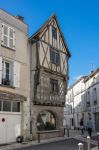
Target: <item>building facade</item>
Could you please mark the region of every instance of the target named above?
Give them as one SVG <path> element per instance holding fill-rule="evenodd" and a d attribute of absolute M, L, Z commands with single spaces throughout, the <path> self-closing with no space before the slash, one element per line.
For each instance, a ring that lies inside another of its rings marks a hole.
<path fill-rule="evenodd" d="M 69 126 L 69 127 L 73 129 L 76 128 L 76 129 L 80 128 L 80 121 L 82 117 L 84 120 L 84 126 L 86 130 L 87 125 L 87 121 L 89 117 L 91 117 L 93 122 L 93 130 L 99 131 L 99 91 L 98 93 L 99 87 L 99 69 L 98 69 L 94 71 L 93 71 L 87 76 L 82 77 L 77 81 L 70 87 L 69 86 L 68 91 L 66 97 L 66 105 L 64 112 L 65 124 Z"/>
<path fill-rule="evenodd" d="M 65 96 L 67 87 L 68 79 L 68 62 L 70 55 L 69 51 L 61 30 L 59 24 L 55 15 L 51 16 L 46 22 L 34 35 L 29 38 L 28 35 L 28 27 L 26 23 L 24 23 L 24 18 L 21 16 L 13 16 L 0 8 L 0 144 L 12 142 L 15 142 L 17 137 L 22 135 L 24 138 L 24 140 L 31 139 L 29 138 L 36 139 L 37 137 L 37 132 L 42 132 L 42 138 L 47 138 L 59 136 L 63 136 L 63 109 L 65 102 Z"/>
<path fill-rule="evenodd" d="M 30 69 L 30 65 L 28 49 L 28 39 L 27 26 L 24 22 L 22 17 L 19 16 L 15 17 L 4 11 L 0 9 L 0 144 L 5 143 L 16 141 L 16 137 L 20 135 L 26 136 L 28 137 L 29 136 L 30 124 L 29 126 L 30 118 Z"/>
<path fill-rule="evenodd" d="M 62 136 L 63 134 L 63 109 L 65 102 L 65 97 L 67 85 L 68 77 L 68 62 L 70 55 L 70 53 L 65 42 L 63 35 L 58 23 L 57 19 L 55 15 L 52 15 L 46 22 L 33 36 L 31 36 L 29 40 L 31 56 L 30 61 L 31 59 L 31 103 L 32 101 L 31 108 L 31 120 L 32 124 L 31 131 L 34 139 L 35 138 L 37 137 L 37 132 L 44 132 L 41 136 L 43 137 L 41 138 L 46 138 L 58 136 Z M 49 130 L 52 132 L 47 132 Z"/>

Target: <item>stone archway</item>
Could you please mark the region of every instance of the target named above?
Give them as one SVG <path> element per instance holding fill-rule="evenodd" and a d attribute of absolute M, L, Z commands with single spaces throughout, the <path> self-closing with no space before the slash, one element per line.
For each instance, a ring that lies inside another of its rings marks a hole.
<path fill-rule="evenodd" d="M 37 117 L 37 129 L 38 131 L 51 130 L 55 130 L 56 128 L 56 118 L 55 114 L 51 111 L 47 110 L 44 110 L 40 112 L 39 113 Z"/>

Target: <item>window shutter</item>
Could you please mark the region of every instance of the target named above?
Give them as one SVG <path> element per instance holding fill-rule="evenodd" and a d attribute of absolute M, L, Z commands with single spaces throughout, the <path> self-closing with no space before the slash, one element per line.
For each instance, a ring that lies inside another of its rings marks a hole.
<path fill-rule="evenodd" d="M 2 33 L 1 44 L 4 44 L 4 25 L 2 23 Z"/>
<path fill-rule="evenodd" d="M 2 84 L 2 57 L 0 57 L 0 84 Z"/>
<path fill-rule="evenodd" d="M 20 63 L 19 63 L 15 61 L 14 64 L 14 74 L 13 83 L 14 87 L 20 87 Z"/>
<path fill-rule="evenodd" d="M 15 49 L 15 30 L 13 30 L 13 49 Z"/>

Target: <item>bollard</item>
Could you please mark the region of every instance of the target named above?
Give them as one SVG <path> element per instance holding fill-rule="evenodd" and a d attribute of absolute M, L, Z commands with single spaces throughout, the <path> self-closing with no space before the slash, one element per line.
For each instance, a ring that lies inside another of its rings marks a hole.
<path fill-rule="evenodd" d="M 40 133 L 38 133 L 38 143 L 40 143 Z"/>
<path fill-rule="evenodd" d="M 67 127 L 67 135 L 69 138 L 69 129 Z"/>
<path fill-rule="evenodd" d="M 83 150 L 83 145 L 84 144 L 80 143 L 77 145 L 79 146 L 79 150 Z"/>
<path fill-rule="evenodd" d="M 99 133 L 97 133 L 98 145 L 98 150 L 99 150 Z"/>
<path fill-rule="evenodd" d="M 64 136 L 65 134 L 65 127 L 64 129 Z"/>
<path fill-rule="evenodd" d="M 87 146 L 88 150 L 90 150 L 90 136 L 87 136 Z"/>

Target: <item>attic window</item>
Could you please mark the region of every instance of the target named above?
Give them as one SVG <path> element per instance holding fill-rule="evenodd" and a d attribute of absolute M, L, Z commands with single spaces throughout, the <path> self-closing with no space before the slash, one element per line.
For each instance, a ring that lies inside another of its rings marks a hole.
<path fill-rule="evenodd" d="M 56 39 L 57 41 L 57 30 L 53 25 L 52 27 L 52 38 Z"/>

